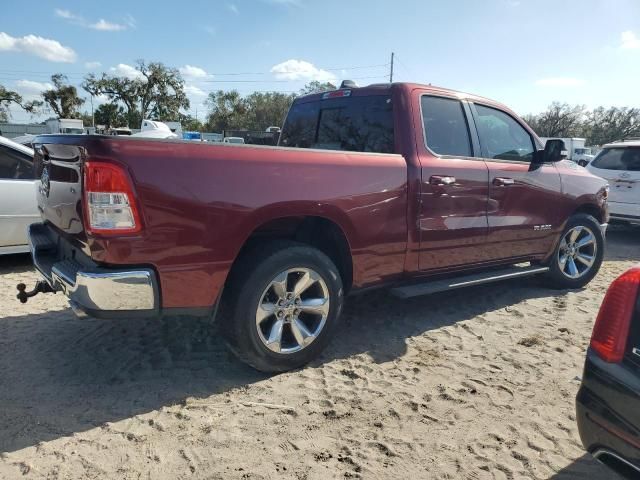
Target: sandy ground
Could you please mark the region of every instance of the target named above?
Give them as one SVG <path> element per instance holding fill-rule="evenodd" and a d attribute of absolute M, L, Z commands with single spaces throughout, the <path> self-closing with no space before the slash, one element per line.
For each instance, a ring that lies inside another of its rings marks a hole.
<path fill-rule="evenodd" d="M 640 259 L 640 229 L 610 231 L 607 259 L 598 277 L 583 291 L 557 292 L 532 279 L 402 301 L 377 292 L 350 299 L 336 339 L 320 359 L 305 369 L 273 377 L 259 374 L 232 358 L 208 322 L 185 319 L 116 322 L 76 319 L 61 295 L 38 296 L 23 307 L 14 298 L 16 282 L 37 278 L 25 256 L 0 259 L 0 478 L 173 478 L 290 479 L 360 478 L 541 479 L 609 479 L 613 476 L 582 451 L 575 422 L 574 403 L 586 347 L 599 304 L 611 279 Z"/>

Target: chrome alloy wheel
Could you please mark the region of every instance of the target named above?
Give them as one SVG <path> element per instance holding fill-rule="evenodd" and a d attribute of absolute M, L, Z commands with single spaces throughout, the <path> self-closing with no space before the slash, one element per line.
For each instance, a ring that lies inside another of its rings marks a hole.
<path fill-rule="evenodd" d="M 281 354 L 288 354 L 297 352 L 309 346 L 320 334 L 326 322 L 329 312 L 330 302 L 329 291 L 325 282 L 319 274 L 312 269 L 300 267 L 287 270 L 276 276 L 268 285 L 262 294 L 256 312 L 256 324 L 259 337 L 265 346 L 272 351 Z"/>
<path fill-rule="evenodd" d="M 582 226 L 576 226 L 569 230 L 563 237 L 559 247 L 557 259 L 560 271 L 569 278 L 573 279 L 577 279 L 582 277 L 590 271 L 596 260 L 597 254 L 597 243 L 596 238 L 592 231 L 588 227 Z"/>

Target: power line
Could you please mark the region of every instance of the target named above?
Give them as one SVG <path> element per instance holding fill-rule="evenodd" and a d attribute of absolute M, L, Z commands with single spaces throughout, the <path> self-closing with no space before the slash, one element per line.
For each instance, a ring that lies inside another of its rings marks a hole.
<path fill-rule="evenodd" d="M 401 60 L 396 54 L 395 57 L 395 61 L 405 70 L 407 74 L 411 75 L 413 78 L 414 74 L 414 73 L 412 69 L 410 68 L 405 64 Z M 417 80 L 417 78 L 414 78 L 414 80 Z"/>
<path fill-rule="evenodd" d="M 49 76 L 54 73 L 61 73 L 67 77 L 74 76 L 84 76 L 93 72 L 88 71 L 84 72 L 55 72 L 41 71 L 19 70 L 8 69 L 10 70 L 0 70 L 0 74 L 12 74 L 21 75 L 25 74 L 36 75 L 47 75 Z M 270 71 L 266 72 L 211 72 L 207 75 L 218 76 L 229 76 L 252 75 L 265 75 L 277 73 L 285 74 L 290 73 L 298 73 L 294 71 L 284 72 L 275 72 Z M 389 63 L 370 65 L 358 66 L 341 67 L 325 68 L 319 68 L 319 70 L 330 71 L 352 70 L 388 67 Z"/>

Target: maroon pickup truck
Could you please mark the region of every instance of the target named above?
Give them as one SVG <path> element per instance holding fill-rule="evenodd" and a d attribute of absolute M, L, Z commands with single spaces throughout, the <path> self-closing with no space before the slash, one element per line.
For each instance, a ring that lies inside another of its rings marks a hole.
<path fill-rule="evenodd" d="M 595 276 L 603 259 L 608 187 L 606 182 L 563 158 L 563 142 L 550 140 L 544 147 L 532 130 L 507 107 L 485 98 L 424 85 L 398 83 L 348 88 L 298 98 L 291 107 L 277 147 L 200 143 L 86 135 L 39 136 L 35 142 L 35 168 L 42 181 L 37 198 L 44 222 L 32 225 L 29 234 L 34 264 L 44 277 L 31 292 L 18 285 L 21 302 L 39 292 L 64 291 L 76 313 L 101 318 L 126 318 L 175 314 L 216 315 L 232 349 L 241 359 L 263 371 L 281 371 L 301 366 L 320 353 L 338 325 L 344 295 L 376 287 L 389 287 L 392 293 L 403 298 L 466 286 L 536 274 L 547 275 L 549 286 L 580 288 Z"/>

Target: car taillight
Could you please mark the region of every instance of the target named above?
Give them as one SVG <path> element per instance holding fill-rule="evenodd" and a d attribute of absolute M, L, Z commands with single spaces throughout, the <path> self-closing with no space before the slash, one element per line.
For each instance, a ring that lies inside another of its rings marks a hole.
<path fill-rule="evenodd" d="M 99 162 L 86 162 L 84 166 L 84 197 L 86 216 L 86 229 L 88 233 L 103 234 L 128 234 L 140 232 L 142 226 L 131 180 L 124 168 L 114 164 Z"/>
<path fill-rule="evenodd" d="M 640 284 L 640 265 L 629 270 L 615 280 L 608 289 L 600 309 L 593 331 L 590 346 L 605 362 L 616 363 L 621 361 L 624 355 L 631 322 L 638 300 L 638 295 Z"/>

